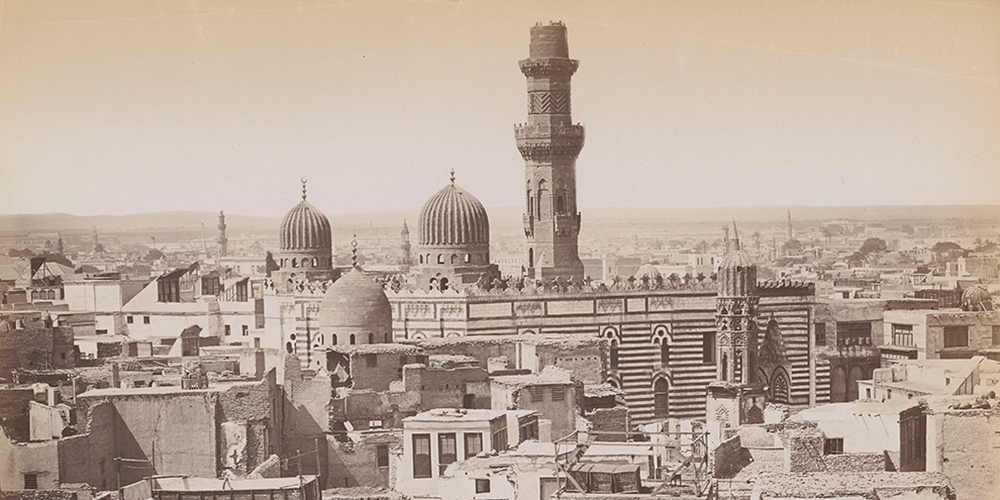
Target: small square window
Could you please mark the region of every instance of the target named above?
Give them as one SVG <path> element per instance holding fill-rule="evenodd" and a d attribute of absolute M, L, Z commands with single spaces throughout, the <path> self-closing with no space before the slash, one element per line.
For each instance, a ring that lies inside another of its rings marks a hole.
<path fill-rule="evenodd" d="M 242 331 L 242 336 L 248 336 L 249 334 L 249 326 L 244 324 L 245 325 L 241 325 Z"/>
<path fill-rule="evenodd" d="M 843 454 L 843 438 L 830 438 L 825 440 L 824 447 L 824 455 L 837 454 Z"/>
<path fill-rule="evenodd" d="M 475 491 L 477 494 L 482 493 L 490 493 L 490 483 L 489 479 L 475 479 Z"/>
<path fill-rule="evenodd" d="M 543 388 L 539 386 L 529 386 L 530 400 L 532 402 L 543 402 Z"/>
<path fill-rule="evenodd" d="M 38 489 L 37 474 L 24 474 L 24 489 L 29 490 Z"/>
<path fill-rule="evenodd" d="M 225 333 L 226 336 L 230 336 L 231 334 L 231 325 L 224 325 Z"/>
<path fill-rule="evenodd" d="M 146 324 L 150 324 L 150 316 L 144 316 L 143 319 L 143 323 Z"/>
<path fill-rule="evenodd" d="M 960 325 L 956 326 L 944 326 L 944 348 L 961 347 L 968 347 L 969 343 L 968 338 L 968 326 L 964 325 Z"/>
<path fill-rule="evenodd" d="M 126 320 L 127 324 L 133 324 L 134 320 L 134 317 L 130 315 L 126 317 Z"/>
<path fill-rule="evenodd" d="M 565 401 L 565 386 L 552 386 L 551 401 Z"/>

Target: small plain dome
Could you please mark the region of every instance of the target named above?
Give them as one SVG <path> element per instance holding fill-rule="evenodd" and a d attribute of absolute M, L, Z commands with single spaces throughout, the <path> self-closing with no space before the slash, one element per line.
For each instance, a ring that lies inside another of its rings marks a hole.
<path fill-rule="evenodd" d="M 321 332 L 327 332 L 331 334 L 348 333 L 375 333 L 379 343 L 384 339 L 383 335 L 392 332 L 392 309 L 382 287 L 360 270 L 356 268 L 339 279 L 327 290 L 321 303 L 319 316 Z M 357 342 L 366 343 L 363 338 Z"/>
<path fill-rule="evenodd" d="M 449 184 L 431 197 L 424 205 L 419 215 L 419 246 L 448 246 L 489 245 L 489 223 L 486 209 L 476 197 L 456 185 L 453 177 Z"/>

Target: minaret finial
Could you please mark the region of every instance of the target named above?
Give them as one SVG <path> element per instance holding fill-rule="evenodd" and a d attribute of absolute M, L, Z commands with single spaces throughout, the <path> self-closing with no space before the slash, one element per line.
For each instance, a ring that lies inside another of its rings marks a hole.
<path fill-rule="evenodd" d="M 738 251 L 740 248 L 739 235 L 735 220 L 734 218 L 733 222 L 734 232 L 734 250 Z"/>
<path fill-rule="evenodd" d="M 353 238 L 351 243 L 352 249 L 352 267 L 356 269 L 358 268 L 357 255 L 357 251 L 358 243 L 356 239 L 356 233 L 354 233 Z"/>
<path fill-rule="evenodd" d="M 453 185 L 455 181 L 455 171 L 453 167 L 450 171 L 450 181 Z"/>
<path fill-rule="evenodd" d="M 306 187 L 307 181 L 308 180 L 304 175 L 301 179 L 302 187 L 302 199 L 305 200 L 307 196 L 307 191 Z"/>

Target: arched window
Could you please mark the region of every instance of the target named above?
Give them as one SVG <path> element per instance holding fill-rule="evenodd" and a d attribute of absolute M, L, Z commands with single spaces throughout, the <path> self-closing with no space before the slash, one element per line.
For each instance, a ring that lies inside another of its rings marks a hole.
<path fill-rule="evenodd" d="M 420 255 L 419 258 L 419 263 L 422 264 L 424 263 L 424 259 L 423 255 Z"/>
<path fill-rule="evenodd" d="M 467 254 L 469 253 L 465 254 L 464 261 L 467 265 L 468 264 L 472 262 L 472 259 L 471 254 Z"/>
<path fill-rule="evenodd" d="M 443 264 L 445 263 L 445 259 L 443 254 L 439 254 L 437 259 L 437 263 L 439 264 Z"/>
<path fill-rule="evenodd" d="M 333 345 L 337 345 L 338 343 L 338 339 L 336 334 L 332 334 L 331 337 L 332 346 Z"/>
<path fill-rule="evenodd" d="M 293 268 L 297 268 L 298 266 L 298 262 L 296 258 L 293 258 L 292 261 L 292 266 Z"/>
<path fill-rule="evenodd" d="M 788 404 L 789 400 L 789 383 L 783 369 L 779 368 L 775 370 L 775 371 L 771 381 L 771 391 L 770 398 L 773 403 Z"/>
<path fill-rule="evenodd" d="M 293 348 L 293 344 L 290 342 L 286 342 L 286 349 L 287 353 L 291 354 L 294 352 Z"/>
<path fill-rule="evenodd" d="M 721 364 L 722 371 L 721 380 L 723 381 L 728 381 L 729 374 L 728 373 L 728 357 L 727 353 L 722 353 Z"/>
<path fill-rule="evenodd" d="M 314 257 L 312 260 L 312 267 L 318 267 L 319 263 L 318 259 Z"/>
<path fill-rule="evenodd" d="M 667 381 L 662 377 L 656 379 L 653 386 L 654 398 L 654 408 L 653 413 L 655 418 L 665 419 L 669 417 L 668 405 L 669 403 L 669 387 Z"/>
<path fill-rule="evenodd" d="M 458 263 L 459 262 L 459 258 L 458 255 L 454 254 L 452 254 L 450 260 L 451 264 L 453 265 Z"/>
<path fill-rule="evenodd" d="M 528 266 L 529 268 L 534 267 L 534 255 L 533 248 L 529 248 L 528 251 Z"/>
<path fill-rule="evenodd" d="M 373 333 L 369 333 L 368 338 L 368 343 L 370 344 L 374 344 L 375 342 L 374 338 L 375 338 Z"/>
<path fill-rule="evenodd" d="M 613 327 L 608 327 L 603 330 L 602 336 L 610 341 L 610 350 L 609 354 L 610 360 L 610 367 L 613 371 L 618 369 L 619 355 L 619 349 L 620 339 L 617 330 Z"/>
<path fill-rule="evenodd" d="M 526 194 L 527 206 L 528 214 L 526 214 L 530 217 L 534 214 L 532 196 L 531 192 L 532 193 L 531 189 L 527 189 Z"/>
<path fill-rule="evenodd" d="M 481 254 L 477 254 L 476 258 L 476 262 L 482 264 L 487 264 L 489 263 L 485 261 L 483 257 L 483 254 L 479 253 Z"/>
<path fill-rule="evenodd" d="M 565 212 L 564 201 L 564 197 L 560 195 L 556 197 L 556 212 L 561 214 Z"/>
<path fill-rule="evenodd" d="M 665 366 L 669 364 L 669 344 L 666 338 L 662 338 L 660 344 L 660 348 L 661 364 Z"/>
<path fill-rule="evenodd" d="M 355 334 L 351 334 L 349 338 L 349 343 L 350 345 L 354 345 L 356 342 L 356 338 Z"/>
<path fill-rule="evenodd" d="M 389 343 L 390 341 L 389 337 L 389 333 L 384 333 L 383 340 L 384 343 Z"/>
<path fill-rule="evenodd" d="M 669 363 L 669 333 L 666 326 L 662 325 L 655 325 L 653 331 L 651 338 L 652 343 L 659 345 L 660 349 L 661 364 L 665 366 Z"/>

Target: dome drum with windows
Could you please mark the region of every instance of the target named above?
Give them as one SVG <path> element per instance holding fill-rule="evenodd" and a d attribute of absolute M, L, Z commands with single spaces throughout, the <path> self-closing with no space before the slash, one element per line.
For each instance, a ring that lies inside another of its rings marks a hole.
<path fill-rule="evenodd" d="M 496 266 L 490 264 L 490 240 L 488 215 L 485 208 L 477 198 L 457 185 L 452 170 L 449 184 L 432 196 L 422 207 L 418 222 L 418 241 L 412 258 L 417 267 L 418 285 L 422 288 L 429 287 L 443 289 L 460 284 L 476 283 L 482 275 L 499 276 Z"/>

